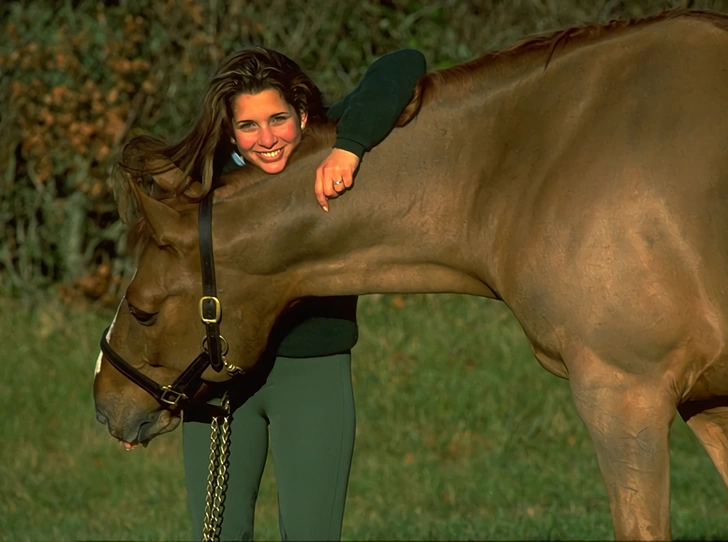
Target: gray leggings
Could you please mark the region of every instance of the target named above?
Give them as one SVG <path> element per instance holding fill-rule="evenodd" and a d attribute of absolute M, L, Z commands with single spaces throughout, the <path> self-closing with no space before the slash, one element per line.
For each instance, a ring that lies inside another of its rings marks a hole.
<path fill-rule="evenodd" d="M 351 377 L 351 353 L 346 353 L 316 358 L 276 358 L 265 383 L 251 397 L 235 410 L 233 415 L 228 484 L 221 540 L 253 540 L 255 503 L 266 459 L 269 440 L 275 468 L 279 510 L 279 524 L 282 540 L 340 540 L 346 494 L 355 434 L 355 413 Z M 183 425 L 183 453 L 188 499 L 196 537 L 202 537 L 209 454 L 210 425 L 206 423 L 187 421 Z"/>

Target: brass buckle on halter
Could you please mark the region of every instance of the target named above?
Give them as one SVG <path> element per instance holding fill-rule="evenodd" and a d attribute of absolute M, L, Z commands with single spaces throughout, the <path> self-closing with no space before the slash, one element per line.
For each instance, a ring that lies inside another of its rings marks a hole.
<path fill-rule="evenodd" d="M 162 386 L 162 393 L 160 397 L 161 401 L 173 407 L 177 407 L 180 399 L 187 399 L 187 396 L 183 393 L 173 389 L 168 385 Z"/>
<path fill-rule="evenodd" d="M 218 298 L 214 296 L 202 296 L 199 301 L 198 307 L 199 311 L 199 315 L 202 322 L 206 324 L 212 324 L 220 322 L 221 312 L 221 306 L 220 302 Z M 208 300 L 214 301 L 215 307 L 215 315 L 212 319 L 204 317 L 203 306 L 204 302 Z"/>

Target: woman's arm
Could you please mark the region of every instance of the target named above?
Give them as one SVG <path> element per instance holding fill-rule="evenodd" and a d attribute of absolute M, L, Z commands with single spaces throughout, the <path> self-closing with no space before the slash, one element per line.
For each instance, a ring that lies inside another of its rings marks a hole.
<path fill-rule="evenodd" d="M 365 151 L 369 151 L 386 137 L 393 128 L 397 119 L 411 99 L 415 85 L 420 77 L 426 73 L 426 62 L 423 54 L 413 49 L 403 49 L 383 56 L 371 65 L 355 89 L 340 101 L 331 106 L 328 112 L 328 118 L 337 121 L 337 137 L 334 147 L 351 152 L 361 159 Z"/>
<path fill-rule="evenodd" d="M 364 153 L 382 141 L 393 128 L 397 119 L 411 99 L 417 80 L 426 73 L 426 62 L 423 54 L 413 49 L 403 49 L 383 56 L 372 64 L 354 90 L 330 108 L 328 112 L 329 119 L 337 121 L 337 138 L 331 153 L 317 170 L 315 190 L 318 201 L 324 210 L 328 212 L 327 198 L 335 196 L 352 185 L 354 173 Z"/>

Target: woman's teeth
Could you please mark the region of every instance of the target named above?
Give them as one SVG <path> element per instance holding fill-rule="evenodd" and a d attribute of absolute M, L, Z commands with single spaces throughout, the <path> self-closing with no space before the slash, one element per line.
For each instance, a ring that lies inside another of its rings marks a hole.
<path fill-rule="evenodd" d="M 259 152 L 259 154 L 267 158 L 272 158 L 277 156 L 281 154 L 283 149 L 277 149 L 279 150 L 268 152 Z"/>

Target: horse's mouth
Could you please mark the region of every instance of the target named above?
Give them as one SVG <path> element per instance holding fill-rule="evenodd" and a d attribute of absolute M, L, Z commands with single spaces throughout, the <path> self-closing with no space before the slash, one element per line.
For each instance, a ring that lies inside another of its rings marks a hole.
<path fill-rule="evenodd" d="M 118 442 L 128 451 L 129 451 L 135 448 L 140 444 L 145 447 L 148 446 L 149 441 L 141 441 L 135 440 L 131 443 L 119 439 Z"/>
<path fill-rule="evenodd" d="M 155 421 L 149 421 L 141 424 L 138 431 L 137 438 L 130 442 L 125 441 L 122 439 L 118 439 L 120 444 L 128 451 L 132 450 L 140 444 L 146 448 L 151 440 L 157 436 L 175 429 L 181 421 L 181 417 L 165 409 Z"/>

